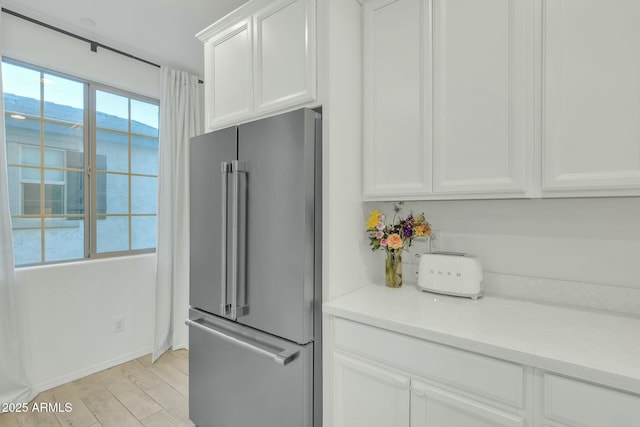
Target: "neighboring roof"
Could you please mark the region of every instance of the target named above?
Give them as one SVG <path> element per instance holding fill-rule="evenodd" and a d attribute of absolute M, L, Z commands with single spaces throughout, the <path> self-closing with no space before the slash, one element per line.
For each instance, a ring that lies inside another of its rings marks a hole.
<path fill-rule="evenodd" d="M 44 102 L 45 118 L 73 124 L 82 124 L 84 111 L 78 108 L 46 101 Z M 5 93 L 4 97 L 5 111 L 15 113 L 31 116 L 40 117 L 40 101 L 33 98 L 24 97 L 9 93 Z M 116 116 L 100 112 L 97 112 L 97 123 L 104 128 L 121 130 L 128 129 L 127 120 Z M 140 122 L 131 120 L 131 132 L 133 133 L 155 137 L 158 137 L 158 129 Z"/>

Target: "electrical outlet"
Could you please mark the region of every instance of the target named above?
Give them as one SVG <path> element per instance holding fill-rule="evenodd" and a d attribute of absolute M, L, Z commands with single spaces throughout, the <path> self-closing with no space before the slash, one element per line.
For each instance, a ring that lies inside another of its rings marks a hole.
<path fill-rule="evenodd" d="M 124 330 L 125 326 L 124 317 L 122 316 L 118 316 L 113 318 L 113 329 L 114 333 L 122 332 Z"/>
<path fill-rule="evenodd" d="M 430 248 L 429 248 L 431 253 L 435 252 L 440 251 L 442 250 L 441 245 L 442 244 L 441 239 L 441 232 L 438 230 L 432 230 L 432 232 L 429 241 Z"/>

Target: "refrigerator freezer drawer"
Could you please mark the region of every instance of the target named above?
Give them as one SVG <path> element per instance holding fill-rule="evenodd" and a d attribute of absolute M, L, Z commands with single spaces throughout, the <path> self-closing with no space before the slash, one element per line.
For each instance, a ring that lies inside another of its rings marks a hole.
<path fill-rule="evenodd" d="M 189 411 L 191 420 L 199 427 L 245 427 L 250 426 L 273 427 L 313 427 L 313 343 L 298 345 L 226 320 L 191 309 L 189 321 L 190 357 Z"/>

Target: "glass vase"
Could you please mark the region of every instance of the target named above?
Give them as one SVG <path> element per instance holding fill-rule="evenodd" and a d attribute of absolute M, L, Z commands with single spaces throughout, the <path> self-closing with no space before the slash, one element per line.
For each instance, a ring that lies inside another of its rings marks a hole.
<path fill-rule="evenodd" d="M 398 288 L 402 286 L 402 253 L 399 251 L 388 250 L 386 253 L 385 270 L 385 283 L 387 287 Z"/>

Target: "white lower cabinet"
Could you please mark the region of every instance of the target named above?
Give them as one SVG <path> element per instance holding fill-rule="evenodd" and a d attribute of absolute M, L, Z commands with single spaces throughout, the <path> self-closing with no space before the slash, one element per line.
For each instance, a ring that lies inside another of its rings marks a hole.
<path fill-rule="evenodd" d="M 477 400 L 445 390 L 404 374 L 391 371 L 367 362 L 357 357 L 351 357 L 340 352 L 334 352 L 333 363 L 333 427 L 340 427 L 453 427 L 523 427 L 527 425 L 523 416 L 492 407 Z"/>
<path fill-rule="evenodd" d="M 640 396 L 635 395 L 543 371 L 536 371 L 536 413 L 539 417 L 538 427 L 638 427 L 640 423 Z"/>
<path fill-rule="evenodd" d="M 356 359 L 335 352 L 333 360 L 334 364 L 333 427 L 409 427 L 410 381 L 409 377 L 393 373 Z"/>
<path fill-rule="evenodd" d="M 412 380 L 411 391 L 411 427 L 522 427 L 526 426 L 524 417 L 506 412 L 458 395 L 431 386 L 416 380 Z"/>
<path fill-rule="evenodd" d="M 331 401 L 326 427 L 640 427 L 640 395 L 569 377 L 557 372 L 551 372 L 433 342 L 348 320 L 334 317 L 328 325 L 331 332 L 331 353 L 332 374 L 329 388 Z"/>
<path fill-rule="evenodd" d="M 525 390 L 528 384 L 524 368 L 519 365 L 354 322 L 335 319 L 331 327 L 333 335 L 332 366 L 332 427 L 531 427 L 525 421 L 527 394 Z"/>

